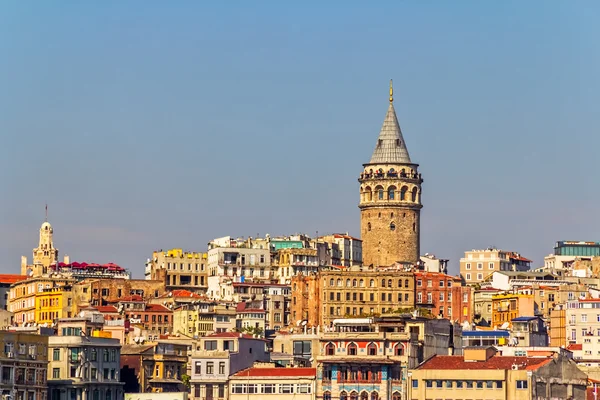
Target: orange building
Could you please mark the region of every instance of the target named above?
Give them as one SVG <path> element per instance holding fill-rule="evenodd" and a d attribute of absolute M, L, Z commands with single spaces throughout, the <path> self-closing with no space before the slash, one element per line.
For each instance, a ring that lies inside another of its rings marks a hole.
<path fill-rule="evenodd" d="M 452 276 L 437 272 L 415 271 L 415 307 L 430 309 L 434 317 L 440 316 L 455 321 L 462 322 L 467 321 L 471 322 L 473 318 L 472 288 L 466 286 L 462 286 L 461 278 Z"/>
<path fill-rule="evenodd" d="M 511 320 L 518 317 L 535 316 L 534 297 L 535 296 L 531 295 L 512 293 L 505 294 L 500 294 L 492 297 L 492 325 L 500 327 L 506 323 L 510 327 Z"/>

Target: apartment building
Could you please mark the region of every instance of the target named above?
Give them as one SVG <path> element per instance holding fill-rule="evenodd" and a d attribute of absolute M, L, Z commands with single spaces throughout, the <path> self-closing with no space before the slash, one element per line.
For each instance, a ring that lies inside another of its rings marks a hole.
<path fill-rule="evenodd" d="M 217 333 L 203 337 L 198 340 L 192 353 L 191 360 L 192 369 L 191 374 L 191 396 L 193 400 L 202 400 L 209 399 L 220 400 L 229 399 L 229 387 L 228 382 L 229 376 L 252 366 L 255 361 L 267 362 L 269 358 L 265 341 L 246 334 L 228 332 L 226 333 Z"/>
<path fill-rule="evenodd" d="M 464 348 L 464 356 L 434 356 L 410 372 L 409 394 L 407 398 L 416 400 L 441 398 L 452 400 L 475 398 L 509 400 L 552 398 L 561 399 L 584 399 L 586 395 L 587 375 L 579 370 L 575 362 L 562 356 L 548 357 L 500 356 L 492 346 L 487 348 Z"/>
<path fill-rule="evenodd" d="M 14 313 L 14 320 L 17 324 L 22 325 L 28 323 L 36 323 L 36 317 L 40 317 L 36 310 L 36 296 L 50 289 L 57 288 L 56 296 L 63 297 L 59 289 L 65 286 L 71 286 L 75 283 L 74 279 L 62 277 L 47 277 L 36 277 L 14 283 L 10 286 L 8 310 Z M 53 307 L 54 311 L 62 313 L 66 310 L 61 306 Z M 60 315 L 63 317 L 66 315 Z"/>
<path fill-rule="evenodd" d="M 0 274 L 0 310 L 8 310 L 9 302 L 9 298 L 10 286 L 15 283 L 27 279 L 27 276 L 22 275 L 8 274 Z"/>
<path fill-rule="evenodd" d="M 187 252 L 179 248 L 176 248 L 165 251 L 162 250 L 153 252 L 152 258 L 146 262 L 145 277 L 148 280 L 157 280 L 165 282 L 165 290 L 170 291 L 184 289 L 196 292 L 205 292 L 208 284 L 208 265 L 207 261 L 208 257 L 207 253 L 199 252 Z"/>
<path fill-rule="evenodd" d="M 576 300 L 568 301 L 566 305 L 565 316 L 566 334 L 568 343 L 573 343 L 580 344 L 584 343 L 584 339 L 596 336 L 600 336 L 600 299 L 585 298 L 581 298 Z"/>
<path fill-rule="evenodd" d="M 321 304 L 321 284 L 322 280 L 319 274 L 311 275 L 306 275 L 300 274 L 292 278 L 291 285 L 290 324 L 295 325 L 300 324 L 304 320 L 309 327 L 315 327 L 320 324 L 321 312 L 321 307 L 315 305 Z"/>
<path fill-rule="evenodd" d="M 341 255 L 339 265 L 347 267 L 358 266 L 362 265 L 362 240 L 351 236 L 347 233 L 339 233 L 335 234 L 327 235 L 318 238 L 318 240 L 336 246 L 339 250 Z"/>
<path fill-rule="evenodd" d="M 600 256 L 600 243 L 596 242 L 582 241 L 558 241 L 555 245 L 552 253 L 544 258 L 544 270 L 562 275 L 569 270 L 569 264 L 578 259 L 589 259 Z"/>
<path fill-rule="evenodd" d="M 337 318 L 349 317 L 374 316 L 414 308 L 415 304 L 415 280 L 413 272 L 407 271 L 400 267 L 392 267 L 388 268 L 353 268 L 341 270 L 337 269 L 324 270 L 319 273 L 320 281 L 320 293 L 318 297 L 320 301 L 320 326 L 328 326 Z M 291 290 L 295 296 L 304 296 L 303 292 Z M 297 298 L 296 303 L 301 301 Z"/>
<path fill-rule="evenodd" d="M 274 265 L 278 267 L 277 276 L 280 284 L 289 284 L 292 277 L 301 274 L 317 273 L 319 269 L 320 263 L 317 248 L 285 248 L 277 251 L 274 261 Z"/>
<path fill-rule="evenodd" d="M 122 380 L 125 384 L 123 389 L 128 393 L 166 393 L 187 391 L 183 383 L 183 376 L 186 372 L 188 344 L 178 340 L 161 339 L 151 343 L 139 343 L 122 345 L 121 354 L 121 362 Z"/>
<path fill-rule="evenodd" d="M 277 367 L 271 363 L 256 363 L 253 367 L 238 372 L 230 376 L 229 383 L 229 400 L 260 400 L 272 398 L 279 400 L 314 400 L 315 386 L 316 368 L 285 368 Z"/>
<path fill-rule="evenodd" d="M 48 366 L 48 336 L 27 333 L 4 331 L 0 330 L 0 340 L 2 344 L 0 348 L 0 395 L 7 399 L 22 400 L 46 400 L 48 388 L 47 382 Z"/>
<path fill-rule="evenodd" d="M 121 345 L 118 339 L 89 336 L 83 336 L 76 330 L 61 330 L 62 322 L 59 326 L 59 335 L 48 337 L 48 353 L 50 357 L 48 368 L 48 378 L 49 400 L 62 400 L 66 398 L 76 400 L 123 400 L 123 385 L 120 381 L 120 351 Z M 66 332 L 70 332 L 70 335 L 62 335 Z"/>
<path fill-rule="evenodd" d="M 35 312 L 35 322 L 38 324 L 49 326 L 56 322 L 58 319 L 74 317 L 73 296 L 72 286 L 68 285 L 62 285 L 43 289 L 35 294 L 36 311 Z"/>
<path fill-rule="evenodd" d="M 483 250 L 476 250 L 466 251 L 464 257 L 460 259 L 460 275 L 464 282 L 469 285 L 479 284 L 495 271 L 518 271 L 516 272 L 526 271 L 530 269 L 531 260 L 528 259 L 515 252 L 500 250 L 496 248 L 488 248 Z"/>
<path fill-rule="evenodd" d="M 173 315 L 173 333 L 194 337 L 205 336 L 214 333 L 230 332 L 234 330 L 236 326 L 236 306 L 225 304 L 218 304 L 213 302 L 203 301 L 196 304 L 185 304 L 174 310 Z"/>
<path fill-rule="evenodd" d="M 430 272 L 418 270 L 414 272 L 416 296 L 415 303 L 416 307 L 427 309 L 431 312 L 431 315 L 449 319 L 453 321 L 464 322 L 473 320 L 472 296 L 473 288 L 466 286 L 462 286 L 462 282 L 460 278 L 437 272 Z"/>
<path fill-rule="evenodd" d="M 518 317 L 529 317 L 537 315 L 535 308 L 534 298 L 532 295 L 528 295 L 515 293 L 504 293 L 495 295 L 492 298 L 492 325 L 503 329 L 510 328 L 512 320 Z"/>
<path fill-rule="evenodd" d="M 473 322 L 478 325 L 483 326 L 489 326 L 492 322 L 492 300 L 493 296 L 503 292 L 499 289 L 489 288 L 482 288 L 473 290 Z"/>
<path fill-rule="evenodd" d="M 141 295 L 133 295 L 129 296 L 125 296 L 112 304 L 129 320 L 131 324 L 139 324 L 145 329 L 151 331 L 155 331 L 159 334 L 173 333 L 173 310 L 160 304 L 150 304 L 143 299 Z"/>

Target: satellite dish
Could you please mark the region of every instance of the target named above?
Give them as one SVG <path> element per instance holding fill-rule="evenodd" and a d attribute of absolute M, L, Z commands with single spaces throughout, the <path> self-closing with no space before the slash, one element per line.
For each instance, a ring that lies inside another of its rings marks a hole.
<path fill-rule="evenodd" d="M 307 321 L 305 320 L 306 321 L 302 321 L 301 325 L 303 326 L 307 325 Z"/>
<path fill-rule="evenodd" d="M 508 322 L 504 322 L 501 326 L 500 328 L 501 330 L 505 330 L 509 328 L 509 324 Z"/>
<path fill-rule="evenodd" d="M 298 320 L 296 323 L 296 326 L 300 326 L 300 325 L 302 322 L 302 320 Z"/>

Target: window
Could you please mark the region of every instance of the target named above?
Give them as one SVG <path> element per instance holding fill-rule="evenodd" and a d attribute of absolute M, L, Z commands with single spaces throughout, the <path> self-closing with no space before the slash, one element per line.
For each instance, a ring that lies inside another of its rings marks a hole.
<path fill-rule="evenodd" d="M 432 280 L 428 280 L 427 283 L 427 287 L 432 287 Z"/>
<path fill-rule="evenodd" d="M 296 393 L 309 394 L 311 393 L 311 385 L 308 383 L 305 383 L 301 384 L 297 384 L 296 387 Z"/>
<path fill-rule="evenodd" d="M 417 303 L 422 303 L 422 293 L 417 293 Z"/>
<path fill-rule="evenodd" d="M 439 299 L 442 303 L 444 300 L 444 294 L 445 293 L 441 292 L 439 294 Z"/>
<path fill-rule="evenodd" d="M 272 394 L 276 393 L 275 391 L 276 385 L 274 384 L 264 384 L 260 386 L 262 387 L 261 388 L 260 392 L 264 394 Z"/>
<path fill-rule="evenodd" d="M 391 231 L 395 231 L 396 227 L 393 221 L 392 223 L 391 221 L 390 225 L 390 229 Z"/>
<path fill-rule="evenodd" d="M 587 314 L 581 314 L 581 322 L 587 322 Z"/>
<path fill-rule="evenodd" d="M 463 381 L 456 381 L 456 388 L 458 389 L 463 388 Z"/>
<path fill-rule="evenodd" d="M 288 394 L 294 393 L 294 385 L 292 384 L 280 384 L 279 387 L 279 393 Z"/>
<path fill-rule="evenodd" d="M 516 384 L 517 389 L 526 389 L 528 388 L 528 384 L 527 380 L 518 380 L 517 379 Z"/>
<path fill-rule="evenodd" d="M 466 280 L 471 280 L 471 275 L 472 274 L 468 273 L 466 275 Z"/>
<path fill-rule="evenodd" d="M 427 303 L 432 303 L 432 293 L 427 293 Z"/>
<path fill-rule="evenodd" d="M 219 362 L 219 373 L 220 375 L 224 375 L 225 373 L 225 362 Z"/>
<path fill-rule="evenodd" d="M 479 273 L 477 275 L 477 280 L 482 280 L 483 278 L 483 274 Z"/>
<path fill-rule="evenodd" d="M 60 379 L 60 368 L 53 368 L 53 370 L 52 375 L 53 379 Z"/>
<path fill-rule="evenodd" d="M 469 263 L 467 263 L 465 267 L 466 270 L 471 270 L 471 264 Z"/>
<path fill-rule="evenodd" d="M 418 279 L 420 280 L 417 280 L 417 287 L 421 287 L 422 285 L 422 280 Z"/>
<path fill-rule="evenodd" d="M 492 262 L 490 262 L 488 266 L 489 271 L 490 270 L 493 270 L 494 268 L 494 263 Z"/>
<path fill-rule="evenodd" d="M 60 349 L 56 348 L 54 349 L 53 350 L 53 361 L 60 361 Z"/>
<path fill-rule="evenodd" d="M 204 349 L 207 350 L 217 350 L 217 341 L 215 340 L 206 340 L 204 344 Z"/>
<path fill-rule="evenodd" d="M 206 374 L 212 375 L 213 373 L 214 375 L 214 362 L 207 362 L 206 365 Z"/>
<path fill-rule="evenodd" d="M 412 380 L 412 388 L 418 388 L 418 380 Z"/>
<path fill-rule="evenodd" d="M 432 388 L 433 386 L 433 381 L 431 380 L 427 380 L 425 381 L 426 383 L 426 387 L 428 388 Z"/>
<path fill-rule="evenodd" d="M 497 390 L 498 389 L 501 389 L 503 386 L 503 381 L 495 381 L 496 385 Z"/>
<path fill-rule="evenodd" d="M 367 347 L 367 353 L 369 356 L 373 356 L 377 355 L 377 347 L 374 343 L 370 343 Z"/>
<path fill-rule="evenodd" d="M 482 270 L 483 268 L 483 264 L 481 263 L 477 263 L 477 268 L 478 270 Z"/>
<path fill-rule="evenodd" d="M 201 363 L 200 361 L 196 361 L 195 364 L 195 368 L 194 373 L 197 374 L 201 374 Z"/>
<path fill-rule="evenodd" d="M 328 343 L 326 346 L 325 351 L 326 355 L 331 356 L 335 355 L 335 345 L 332 343 Z"/>
<path fill-rule="evenodd" d="M 353 343 L 352 343 L 347 346 L 347 354 L 350 355 L 357 355 L 357 345 Z"/>
<path fill-rule="evenodd" d="M 447 380 L 445 383 L 445 387 L 447 388 L 451 388 L 453 387 L 452 382 L 451 380 Z"/>
<path fill-rule="evenodd" d="M 476 381 L 476 388 L 479 389 L 483 389 L 484 383 L 483 381 Z"/>
<path fill-rule="evenodd" d="M 441 280 L 439 282 L 439 287 L 444 287 L 444 282 L 445 281 Z"/>

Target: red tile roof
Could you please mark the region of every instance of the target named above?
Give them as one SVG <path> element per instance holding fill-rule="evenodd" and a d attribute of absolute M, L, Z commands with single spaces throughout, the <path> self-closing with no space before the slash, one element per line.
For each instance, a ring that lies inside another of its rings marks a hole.
<path fill-rule="evenodd" d="M 163 295 L 159 296 L 160 298 L 171 297 L 177 298 L 177 297 L 181 298 L 182 297 L 199 299 L 204 297 L 198 294 L 194 293 L 190 291 L 181 289 L 182 290 L 174 290 L 170 292 L 164 293 Z"/>
<path fill-rule="evenodd" d="M 148 304 L 146 307 L 145 311 L 148 312 L 171 312 L 173 311 L 163 305 L 157 304 Z"/>
<path fill-rule="evenodd" d="M 569 344 L 569 347 L 568 345 L 567 350 L 573 351 L 582 350 L 582 344 Z"/>
<path fill-rule="evenodd" d="M 416 369 L 423 370 L 510 370 L 514 364 L 519 365 L 519 369 L 534 370 L 553 360 L 551 358 L 534 358 L 522 357 L 500 356 L 497 355 L 493 356 L 486 361 L 465 361 L 463 356 L 445 356 L 435 355 Z"/>
<path fill-rule="evenodd" d="M 314 378 L 316 375 L 316 368 L 285 368 L 281 367 L 277 368 L 266 368 L 255 367 L 247 369 L 238 372 L 233 375 L 235 377 L 292 377 L 296 378 L 303 377 L 310 377 Z"/>
<path fill-rule="evenodd" d="M 236 312 L 247 312 L 264 313 L 265 311 L 264 309 L 250 308 L 245 308 L 247 307 L 247 303 L 243 302 L 241 302 L 237 304 L 236 308 Z"/>
<path fill-rule="evenodd" d="M 27 279 L 27 276 L 14 274 L 0 274 L 0 283 L 12 284 L 18 282 L 22 281 Z"/>
<path fill-rule="evenodd" d="M 118 313 L 118 311 L 116 307 L 112 306 L 95 306 L 97 307 L 92 307 L 94 308 L 98 311 L 102 313 Z"/>

